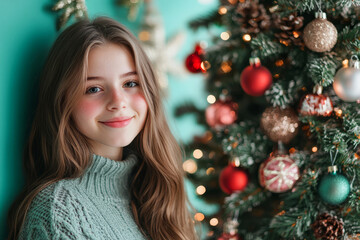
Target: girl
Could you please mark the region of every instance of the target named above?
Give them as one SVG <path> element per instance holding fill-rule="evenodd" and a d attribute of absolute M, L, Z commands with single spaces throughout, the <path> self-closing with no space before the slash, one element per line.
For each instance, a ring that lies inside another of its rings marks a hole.
<path fill-rule="evenodd" d="M 42 75 L 40 86 L 39 103 L 31 132 L 24 163 L 27 176 L 27 186 L 9 213 L 10 239 L 157 239 L 191 240 L 197 239 L 191 217 L 187 210 L 187 202 L 184 190 L 180 148 L 172 135 L 166 122 L 161 103 L 159 87 L 148 59 L 134 36 L 120 24 L 112 19 L 101 17 L 90 22 L 85 20 L 72 25 L 59 36 L 51 50 Z"/>

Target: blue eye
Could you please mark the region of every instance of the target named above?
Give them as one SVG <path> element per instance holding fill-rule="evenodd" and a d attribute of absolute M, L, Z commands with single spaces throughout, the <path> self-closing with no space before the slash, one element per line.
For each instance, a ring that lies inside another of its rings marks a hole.
<path fill-rule="evenodd" d="M 131 88 L 139 86 L 139 83 L 135 81 L 128 81 L 130 82 L 126 82 L 124 85 L 124 87 L 129 88 Z"/>
<path fill-rule="evenodd" d="M 91 94 L 99 92 L 101 89 L 98 87 L 91 87 L 87 89 L 86 93 Z"/>

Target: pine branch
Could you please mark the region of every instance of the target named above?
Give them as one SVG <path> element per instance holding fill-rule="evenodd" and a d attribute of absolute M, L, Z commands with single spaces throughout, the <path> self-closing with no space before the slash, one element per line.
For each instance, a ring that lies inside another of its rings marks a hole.
<path fill-rule="evenodd" d="M 258 34 L 256 38 L 255 38 L 251 41 L 250 46 L 252 50 L 252 55 L 255 57 L 259 57 L 260 59 L 267 58 L 275 57 L 284 53 L 288 51 L 288 49 L 283 45 L 268 36 L 268 35 L 261 33 L 259 34 Z"/>
<path fill-rule="evenodd" d="M 189 26 L 189 27 L 195 31 L 202 27 L 209 28 L 212 24 L 216 24 L 220 25 L 221 23 L 221 16 L 218 12 L 217 10 L 212 12 L 211 12 L 207 15 L 197 19 L 190 21 Z"/>
<path fill-rule="evenodd" d="M 262 132 L 254 123 L 248 122 L 241 122 L 238 124 L 234 124 L 230 126 L 226 129 L 227 134 L 221 137 L 222 139 L 222 147 L 225 153 L 229 154 L 230 156 L 237 157 L 240 161 L 240 166 L 245 167 L 250 167 L 255 163 L 263 160 L 266 158 L 270 148 L 272 144 L 268 139 Z"/>
<path fill-rule="evenodd" d="M 301 77 L 297 76 L 294 76 L 295 79 L 286 79 L 282 81 L 278 81 L 272 84 L 271 88 L 266 91 L 265 94 L 267 101 L 269 102 L 275 107 L 277 106 L 284 107 L 288 106 L 294 103 L 294 101 L 298 99 L 298 95 L 297 93 L 302 86 L 301 85 L 302 81 Z"/>
<path fill-rule="evenodd" d="M 245 190 L 239 193 L 234 193 L 228 197 L 225 198 L 225 204 L 224 202 L 225 210 L 225 214 L 230 215 L 228 214 L 232 213 L 238 210 L 240 215 L 253 209 L 253 207 L 257 206 L 264 202 L 270 197 L 271 193 L 253 184 L 250 184 Z"/>
<path fill-rule="evenodd" d="M 306 67 L 307 70 L 308 68 L 308 76 L 314 83 L 314 85 L 318 84 L 324 87 L 328 86 L 333 83 L 333 81 L 337 64 L 334 60 L 334 59 L 329 56 L 324 56 L 326 57 L 317 58 L 315 57 L 310 60 L 309 61 Z"/>
<path fill-rule="evenodd" d="M 338 40 L 339 49 L 345 49 L 348 53 L 349 54 L 359 54 L 360 52 L 360 38 L 359 40 L 360 32 L 360 24 L 356 26 L 352 29 L 351 30 L 349 26 L 344 27 L 344 29 L 339 33 Z"/>

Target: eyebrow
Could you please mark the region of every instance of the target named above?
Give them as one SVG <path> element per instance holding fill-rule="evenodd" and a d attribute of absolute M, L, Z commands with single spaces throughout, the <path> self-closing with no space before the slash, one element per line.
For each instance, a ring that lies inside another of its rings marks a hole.
<path fill-rule="evenodd" d="M 135 71 L 131 71 L 133 72 L 128 72 L 120 75 L 120 78 L 123 78 L 131 76 L 137 75 L 137 72 Z M 103 79 L 103 77 L 97 76 L 89 76 L 91 77 L 87 77 L 87 79 L 88 81 L 93 80 L 99 80 Z"/>

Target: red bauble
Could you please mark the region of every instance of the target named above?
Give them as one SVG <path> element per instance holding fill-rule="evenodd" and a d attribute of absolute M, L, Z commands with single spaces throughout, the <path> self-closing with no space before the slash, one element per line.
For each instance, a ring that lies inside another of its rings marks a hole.
<path fill-rule="evenodd" d="M 220 186 L 223 191 L 224 192 L 228 194 L 232 194 L 232 193 L 244 190 L 248 183 L 248 176 L 244 169 L 232 166 L 233 165 L 229 165 L 223 169 L 220 174 L 219 181 Z"/>
<path fill-rule="evenodd" d="M 240 80 L 241 86 L 245 92 L 249 95 L 254 96 L 259 96 L 263 95 L 266 90 L 271 86 L 272 82 L 272 76 L 269 70 L 265 67 L 261 66 L 259 58 L 250 58 L 250 66 L 246 67 L 241 74 Z"/>
<path fill-rule="evenodd" d="M 205 112 L 206 121 L 210 127 L 219 127 L 229 125 L 235 122 L 237 118 L 237 114 L 238 106 L 236 103 L 229 101 L 218 101 L 213 104 L 212 104 L 207 108 Z"/>
<path fill-rule="evenodd" d="M 202 60 L 204 52 L 204 51 L 198 43 L 195 47 L 194 53 L 192 53 L 187 57 L 185 61 L 185 65 L 188 70 L 193 73 L 198 73 L 204 71 L 201 67 Z"/>
<path fill-rule="evenodd" d="M 333 104 L 330 98 L 321 94 L 308 94 L 304 96 L 300 102 L 299 112 L 302 116 L 303 115 L 328 116 L 332 115 L 333 109 Z"/>
<path fill-rule="evenodd" d="M 268 190 L 275 193 L 280 193 L 285 192 L 291 189 L 299 178 L 299 168 L 291 158 L 287 155 L 279 155 L 275 156 L 271 156 L 260 165 L 259 172 L 259 179 L 260 185 L 264 187 Z"/>

